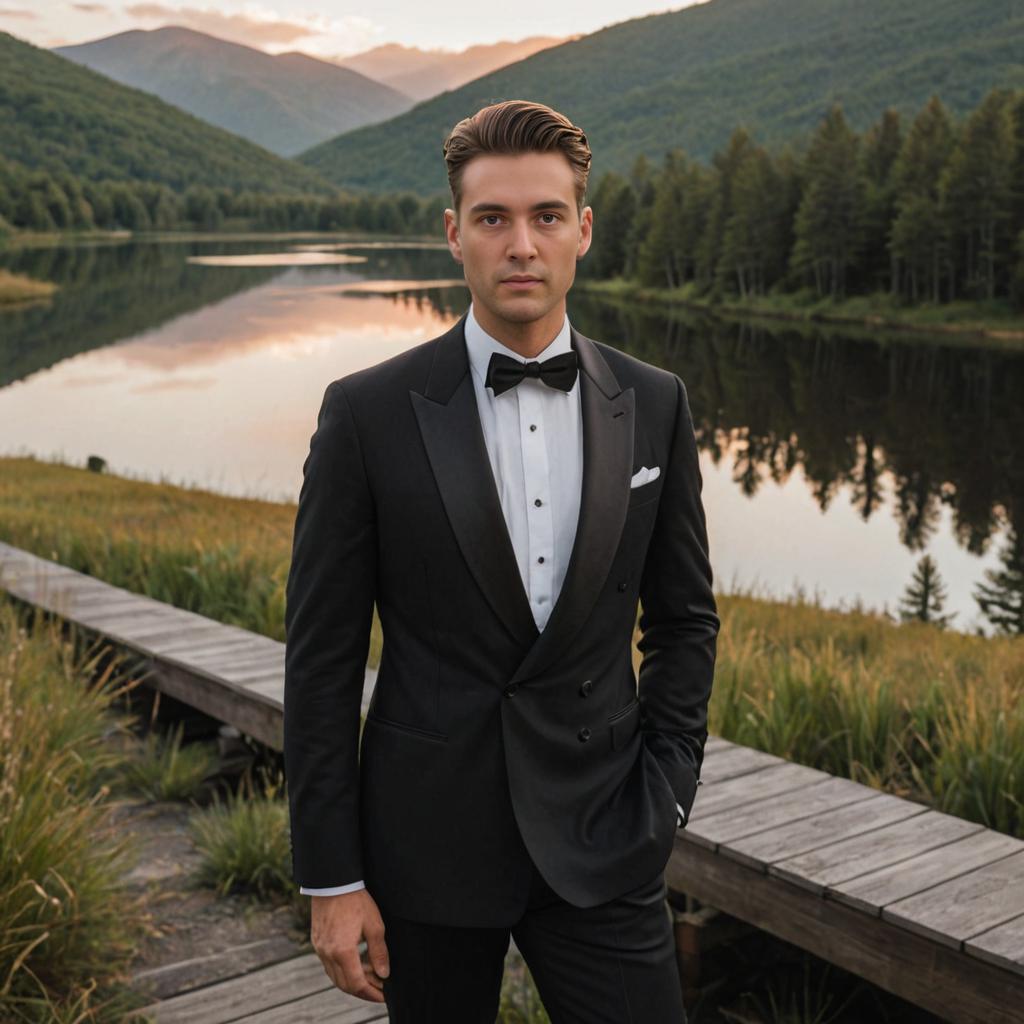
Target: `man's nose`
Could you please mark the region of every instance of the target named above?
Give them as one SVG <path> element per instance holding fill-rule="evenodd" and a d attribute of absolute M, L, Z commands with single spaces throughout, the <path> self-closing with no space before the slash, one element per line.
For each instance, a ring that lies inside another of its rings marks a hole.
<path fill-rule="evenodd" d="M 526 259 L 533 258 L 537 253 L 529 223 L 525 222 L 520 222 L 513 225 L 508 246 L 508 257 L 515 259 Z"/>

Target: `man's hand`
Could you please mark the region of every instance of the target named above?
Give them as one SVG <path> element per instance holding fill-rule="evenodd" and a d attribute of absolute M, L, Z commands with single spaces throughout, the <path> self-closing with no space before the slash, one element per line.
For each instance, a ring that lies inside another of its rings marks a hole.
<path fill-rule="evenodd" d="M 376 903 L 366 889 L 332 896 L 312 896 L 311 941 L 330 979 L 340 990 L 369 1001 L 384 1003 L 383 980 L 389 973 L 389 956 L 384 940 L 384 925 Z M 357 948 L 363 936 L 367 940 L 369 965 L 361 962 Z"/>

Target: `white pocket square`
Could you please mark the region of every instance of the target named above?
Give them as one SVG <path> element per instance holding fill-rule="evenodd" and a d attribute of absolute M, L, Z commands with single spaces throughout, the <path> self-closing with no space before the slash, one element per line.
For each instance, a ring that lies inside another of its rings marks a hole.
<path fill-rule="evenodd" d="M 651 468 L 645 467 L 641 467 L 631 479 L 630 485 L 631 489 L 644 485 L 656 479 L 660 473 L 660 467 L 655 467 Z"/>

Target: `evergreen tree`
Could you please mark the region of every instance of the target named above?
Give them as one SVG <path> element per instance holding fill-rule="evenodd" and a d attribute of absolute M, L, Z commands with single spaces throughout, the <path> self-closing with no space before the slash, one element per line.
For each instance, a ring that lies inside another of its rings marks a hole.
<path fill-rule="evenodd" d="M 858 169 L 859 139 L 849 126 L 840 106 L 836 103 L 824 118 L 814 136 L 806 157 L 806 188 L 796 216 L 795 240 L 792 258 L 795 268 L 812 279 L 818 294 L 839 298 L 845 296 L 848 270 L 855 264 L 861 244 L 864 185 Z"/>
<path fill-rule="evenodd" d="M 626 179 L 615 172 L 608 172 L 601 179 L 590 204 L 593 210 L 594 226 L 593 244 L 579 267 L 579 272 L 587 276 L 602 279 L 617 277 L 624 273 L 628 253 L 628 243 L 633 224 L 636 202 L 634 191 Z"/>
<path fill-rule="evenodd" d="M 895 194 L 895 217 L 891 227 L 889 243 L 893 269 L 893 290 L 915 301 L 928 297 L 938 303 L 947 257 L 946 232 L 940 213 L 940 181 L 953 148 L 954 130 L 949 114 L 939 99 L 934 94 L 913 122 L 892 171 Z"/>
<path fill-rule="evenodd" d="M 1024 539 L 1011 525 L 1001 556 L 1002 568 L 985 570 L 984 576 L 988 582 L 979 583 L 975 589 L 974 596 L 982 612 L 1000 633 L 1024 635 Z"/>
<path fill-rule="evenodd" d="M 1012 248 L 1011 223 L 1014 202 L 1013 175 L 1015 151 L 1015 130 L 1010 93 L 1006 90 L 991 90 L 968 118 L 940 182 L 941 203 L 949 234 L 952 240 L 962 288 L 970 297 L 993 299 L 1007 272 Z"/>
<path fill-rule="evenodd" d="M 864 236 L 859 291 L 887 290 L 891 286 L 892 268 L 888 245 L 888 233 L 896 213 L 896 191 L 893 170 L 902 145 L 899 113 L 890 107 L 865 136 L 862 148 L 862 174 L 865 184 L 863 224 Z"/>
<path fill-rule="evenodd" d="M 918 562 L 911 581 L 906 588 L 900 602 L 900 618 L 905 622 L 916 620 L 931 623 L 944 629 L 955 617 L 955 613 L 943 615 L 942 611 L 947 595 L 946 588 L 942 581 L 935 563 L 931 556 L 926 554 Z"/>
<path fill-rule="evenodd" d="M 746 151 L 734 173 L 731 190 L 732 211 L 726 223 L 720 260 L 720 270 L 729 275 L 740 296 L 763 295 L 785 271 L 786 222 L 787 212 L 781 178 L 771 158 L 763 148 L 757 147 Z"/>

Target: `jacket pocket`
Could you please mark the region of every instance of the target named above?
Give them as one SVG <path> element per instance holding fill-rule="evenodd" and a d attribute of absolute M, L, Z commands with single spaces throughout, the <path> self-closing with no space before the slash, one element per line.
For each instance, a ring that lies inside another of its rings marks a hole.
<path fill-rule="evenodd" d="M 611 749 L 620 749 L 626 746 L 638 730 L 640 723 L 640 705 L 638 699 L 634 698 L 629 704 L 612 715 L 608 720 L 610 732 Z"/>
<path fill-rule="evenodd" d="M 384 728 L 415 737 L 443 743 L 448 742 L 448 735 L 442 733 L 403 723 L 384 718 L 374 713 L 367 713 L 365 720 L 367 724 L 373 723 Z"/>

